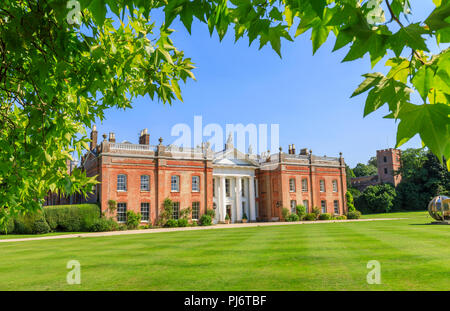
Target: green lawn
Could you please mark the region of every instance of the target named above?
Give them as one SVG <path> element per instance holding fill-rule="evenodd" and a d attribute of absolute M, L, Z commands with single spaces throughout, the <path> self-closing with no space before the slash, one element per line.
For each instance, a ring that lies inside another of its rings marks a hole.
<path fill-rule="evenodd" d="M 394 217 L 408 217 L 404 220 L 345 223 L 316 224 L 177 232 L 90 238 L 82 238 L 4 243 L 0 244 L 0 290 L 450 290 L 450 226 L 429 225 L 431 220 L 425 212 L 417 213 L 400 213 Z M 81 285 L 66 285 L 66 263 L 73 258 L 81 262 Z M 381 285 L 368 285 L 366 281 L 367 270 L 366 265 L 369 260 L 378 260 L 381 264 Z M 390 213 L 381 217 L 393 217 Z"/>

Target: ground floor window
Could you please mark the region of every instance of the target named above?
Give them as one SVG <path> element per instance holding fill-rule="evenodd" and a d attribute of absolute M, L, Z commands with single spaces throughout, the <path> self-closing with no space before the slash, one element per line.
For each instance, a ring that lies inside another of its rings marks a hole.
<path fill-rule="evenodd" d="M 321 202 L 322 213 L 326 213 L 327 211 L 326 202 L 327 201 L 323 200 Z"/>
<path fill-rule="evenodd" d="M 339 204 L 338 200 L 335 200 L 334 203 L 334 212 L 335 214 L 339 214 Z"/>
<path fill-rule="evenodd" d="M 200 202 L 193 202 L 192 205 L 192 218 L 193 220 L 197 220 L 199 219 L 200 207 Z"/>
<path fill-rule="evenodd" d="M 296 200 L 291 200 L 290 203 L 291 209 L 291 213 L 296 213 Z"/>
<path fill-rule="evenodd" d="M 150 221 L 149 220 L 149 213 L 150 203 L 141 203 L 141 221 L 146 222 Z"/>
<path fill-rule="evenodd" d="M 127 220 L 127 215 L 126 217 L 127 211 L 127 207 L 126 203 L 118 203 L 117 206 L 117 221 L 120 222 L 126 222 Z"/>
<path fill-rule="evenodd" d="M 309 213 L 309 207 L 308 200 L 303 200 L 303 204 L 305 208 L 305 212 L 308 213 Z"/>
<path fill-rule="evenodd" d="M 173 202 L 172 213 L 173 211 L 172 217 L 173 219 L 178 220 L 179 218 L 179 202 Z"/>

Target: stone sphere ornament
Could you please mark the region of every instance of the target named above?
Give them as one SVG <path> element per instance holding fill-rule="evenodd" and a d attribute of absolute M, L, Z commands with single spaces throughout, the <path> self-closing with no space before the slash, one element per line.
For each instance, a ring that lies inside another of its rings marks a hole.
<path fill-rule="evenodd" d="M 450 198 L 445 196 L 437 196 L 431 200 L 428 206 L 428 211 L 431 217 L 438 221 L 444 222 L 445 221 L 450 221 Z"/>

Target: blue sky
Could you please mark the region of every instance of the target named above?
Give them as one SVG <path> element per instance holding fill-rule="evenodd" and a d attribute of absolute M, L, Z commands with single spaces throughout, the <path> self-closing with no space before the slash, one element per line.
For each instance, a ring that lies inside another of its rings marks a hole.
<path fill-rule="evenodd" d="M 248 38 L 234 43 L 234 30 L 230 31 L 221 43 L 215 33 L 211 39 L 206 25 L 194 22 L 190 36 L 180 23 L 175 22 L 172 27 L 177 31 L 171 36 L 177 48 L 185 51 L 185 55 L 192 58 L 197 68 L 193 71 L 198 81 L 189 81 L 182 88 L 184 102 L 177 101 L 171 106 L 152 100 L 148 97 L 140 98 L 133 102 L 133 109 L 125 110 L 108 109 L 104 123 L 96 122 L 99 134 L 115 132 L 117 141 L 127 140 L 137 144 L 139 131 L 147 127 L 150 134 L 150 143 L 156 145 L 159 137 L 164 137 L 164 144 L 172 143 L 176 138 L 171 136 L 171 128 L 178 123 L 186 123 L 193 128 L 194 116 L 202 116 L 203 124 L 218 123 L 225 129 L 225 124 L 280 124 L 280 144 L 286 152 L 288 145 L 294 143 L 297 149 L 309 148 L 317 155 L 337 156 L 342 151 L 348 165 L 354 167 L 359 161 L 364 163 L 380 149 L 394 146 L 397 126 L 393 120 L 381 118 L 388 113 L 384 108 L 363 119 L 365 95 L 350 99 L 352 93 L 362 80 L 361 75 L 371 71 L 369 57 L 348 63 L 341 63 L 349 48 L 331 53 L 335 40 L 332 36 L 313 57 L 309 33 L 296 38 L 294 42 L 282 41 L 282 59 L 268 46 L 259 51 L 257 43 L 248 48 Z M 433 10 L 432 0 L 412 0 L 413 14 L 411 22 L 422 20 Z M 402 147 L 421 147 L 420 139 L 416 137 Z M 373 70 L 385 72 L 383 59 Z M 441 50 L 436 46 L 434 52 Z"/>

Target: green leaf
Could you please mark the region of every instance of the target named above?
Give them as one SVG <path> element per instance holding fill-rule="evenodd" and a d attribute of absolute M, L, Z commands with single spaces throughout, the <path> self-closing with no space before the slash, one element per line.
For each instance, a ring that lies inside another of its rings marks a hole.
<path fill-rule="evenodd" d="M 431 66 L 430 66 L 425 65 L 420 68 L 412 79 L 412 82 L 415 88 L 417 89 L 421 96 L 424 101 L 426 101 L 426 99 L 430 91 L 433 87 L 433 84 L 435 73 Z"/>
<path fill-rule="evenodd" d="M 397 135 L 397 143 L 396 147 L 399 147 L 417 134 L 419 134 L 424 144 L 440 159 L 445 155 L 448 159 L 450 155 L 448 153 L 449 150 L 450 136 L 449 126 L 450 122 L 450 106 L 443 104 L 436 104 L 432 105 L 428 104 L 419 105 L 407 104 L 401 110 L 399 114 L 400 123 L 399 123 Z"/>

